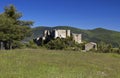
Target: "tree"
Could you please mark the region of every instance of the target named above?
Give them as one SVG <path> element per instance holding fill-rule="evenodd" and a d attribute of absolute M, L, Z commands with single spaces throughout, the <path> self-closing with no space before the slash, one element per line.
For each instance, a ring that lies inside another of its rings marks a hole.
<path fill-rule="evenodd" d="M 5 48 L 9 49 L 12 48 L 12 43 L 15 41 L 20 41 L 25 38 L 25 37 L 30 35 L 31 28 L 29 27 L 33 25 L 33 22 L 32 21 L 28 21 L 20 20 L 21 16 L 22 18 L 22 13 L 18 12 L 15 7 L 14 5 L 10 5 L 10 6 L 5 7 L 4 11 L 5 10 L 1 15 L 0 13 L 0 41 L 4 42 Z"/>
<path fill-rule="evenodd" d="M 101 41 L 98 45 L 98 51 L 100 52 L 107 53 L 111 53 L 112 52 L 112 48 L 113 48 L 111 44 L 107 44 Z"/>

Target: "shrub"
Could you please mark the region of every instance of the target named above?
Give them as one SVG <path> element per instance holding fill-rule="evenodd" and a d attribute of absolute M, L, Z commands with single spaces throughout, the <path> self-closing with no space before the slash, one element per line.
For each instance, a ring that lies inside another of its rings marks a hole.
<path fill-rule="evenodd" d="M 63 50 L 68 50 L 81 51 L 82 47 L 82 45 L 80 44 L 75 43 L 72 39 L 71 37 L 68 37 L 64 39 L 59 38 L 52 40 L 46 44 L 46 48 L 51 49 L 62 50 L 65 49 Z"/>
<path fill-rule="evenodd" d="M 49 49 L 54 49 L 59 50 L 57 49 L 61 50 L 66 48 L 64 41 L 61 40 L 63 39 L 57 38 L 59 39 L 52 40 L 49 42 L 48 43 L 47 45 L 46 43 L 46 47 Z"/>
<path fill-rule="evenodd" d="M 30 42 L 26 44 L 26 47 L 35 49 L 39 47 L 33 42 L 33 40 L 32 40 L 30 41 L 28 41 Z"/>
<path fill-rule="evenodd" d="M 98 52 L 109 53 L 113 52 L 112 51 L 112 45 L 111 44 L 107 44 L 103 42 L 100 42 L 98 45 Z"/>
<path fill-rule="evenodd" d="M 111 52 L 114 53 L 120 54 L 120 48 L 113 48 Z"/>

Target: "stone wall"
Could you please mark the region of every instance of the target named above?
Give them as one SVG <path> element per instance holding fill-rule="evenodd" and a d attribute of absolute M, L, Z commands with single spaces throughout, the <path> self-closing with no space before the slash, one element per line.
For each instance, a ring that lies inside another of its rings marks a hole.
<path fill-rule="evenodd" d="M 72 33 L 73 39 L 74 41 L 78 43 L 82 43 L 82 34 L 78 34 Z"/>
<path fill-rule="evenodd" d="M 71 35 L 71 31 L 70 30 L 66 30 L 67 36 L 70 37 Z"/>
<path fill-rule="evenodd" d="M 55 30 L 55 34 L 54 38 L 66 38 L 68 35 L 70 38 L 70 30 Z"/>

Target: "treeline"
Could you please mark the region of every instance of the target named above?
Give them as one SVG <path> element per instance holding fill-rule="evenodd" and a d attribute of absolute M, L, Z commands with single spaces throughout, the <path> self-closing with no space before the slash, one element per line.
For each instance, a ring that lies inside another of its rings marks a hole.
<path fill-rule="evenodd" d="M 120 47 L 118 48 L 114 48 L 111 44 L 103 43 L 105 42 L 100 42 L 97 47 L 98 47 L 98 50 L 95 52 L 99 52 L 102 53 L 100 52 L 105 53 L 116 53 L 120 54 Z"/>

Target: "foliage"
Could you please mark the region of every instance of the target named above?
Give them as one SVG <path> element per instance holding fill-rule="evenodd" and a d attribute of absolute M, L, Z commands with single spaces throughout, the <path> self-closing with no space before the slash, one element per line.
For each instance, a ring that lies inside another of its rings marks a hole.
<path fill-rule="evenodd" d="M 112 51 L 112 53 L 115 53 L 120 54 L 120 48 L 113 48 Z"/>
<path fill-rule="evenodd" d="M 32 39 L 31 41 L 28 42 L 30 43 L 26 43 L 26 47 L 29 48 L 37 49 L 38 47 L 33 41 Z"/>
<path fill-rule="evenodd" d="M 102 42 L 98 44 L 98 50 L 96 52 L 109 53 L 115 53 L 120 54 L 120 48 L 113 48 L 111 44 L 107 44 L 103 42 Z"/>
<path fill-rule="evenodd" d="M 60 49 L 61 50 L 65 48 L 66 47 L 65 44 L 62 39 L 58 38 L 59 39 L 52 40 L 49 42 L 48 43 L 46 46 L 48 49 L 56 49 L 56 50 Z"/>
<path fill-rule="evenodd" d="M 26 45 L 23 43 L 19 41 L 13 41 L 12 46 L 13 49 L 17 49 L 15 48 L 20 49 L 26 48 Z"/>
<path fill-rule="evenodd" d="M 33 22 L 31 21 L 24 21 L 19 19 L 22 17 L 22 14 L 16 10 L 15 6 L 14 5 L 10 5 L 10 6 L 5 7 L 4 11 L 5 10 L 1 15 L 0 13 L 0 41 L 7 41 L 8 44 L 8 42 L 11 43 L 11 44 L 8 45 L 12 46 L 12 44 L 14 41 L 20 41 L 25 38 L 25 37 L 30 35 L 30 30 L 31 32 L 30 26 L 32 26 Z"/>
<path fill-rule="evenodd" d="M 83 44 L 78 44 L 74 42 L 72 37 L 66 37 L 68 38 L 63 39 L 65 38 L 61 39 L 59 38 L 52 40 L 46 44 L 46 48 L 50 49 L 54 49 L 59 50 L 57 49 L 62 50 L 64 50 L 62 49 L 67 50 L 71 50 L 78 51 L 82 50 Z"/>
<path fill-rule="evenodd" d="M 103 42 L 100 42 L 98 45 L 98 52 L 109 53 L 110 53 L 114 50 L 111 49 L 113 48 L 111 44 L 107 44 Z"/>

